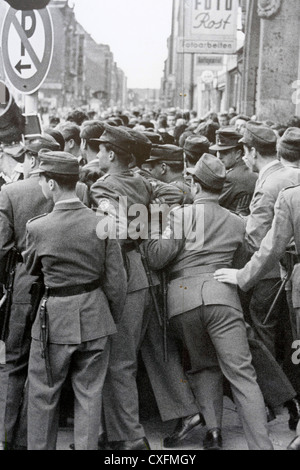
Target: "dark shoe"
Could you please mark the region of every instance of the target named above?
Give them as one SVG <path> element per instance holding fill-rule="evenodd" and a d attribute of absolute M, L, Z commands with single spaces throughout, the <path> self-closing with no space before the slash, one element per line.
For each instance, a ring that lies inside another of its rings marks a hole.
<path fill-rule="evenodd" d="M 107 441 L 105 436 L 104 435 L 100 435 L 98 438 L 98 450 L 111 450 L 111 449 L 108 442 Z M 72 450 L 75 450 L 75 444 L 73 443 L 68 447 Z"/>
<path fill-rule="evenodd" d="M 190 435 L 192 431 L 196 430 L 198 428 L 205 426 L 205 422 L 203 416 L 199 414 L 183 418 L 180 419 L 172 435 L 165 438 L 163 444 L 165 448 L 171 448 L 175 447 L 183 441 Z"/>
<path fill-rule="evenodd" d="M 141 439 L 130 441 L 125 441 L 118 443 L 118 446 L 114 447 L 114 450 L 128 450 L 132 451 L 137 450 L 151 450 L 150 445 L 147 439 L 143 438 Z"/>
<path fill-rule="evenodd" d="M 287 448 L 287 450 L 300 450 L 300 436 L 297 437 L 291 442 Z"/>
<path fill-rule="evenodd" d="M 297 426 L 300 419 L 300 405 L 299 398 L 295 398 L 286 403 L 286 406 L 289 412 L 290 417 L 289 422 L 289 429 L 295 431 L 297 428 Z"/>
<path fill-rule="evenodd" d="M 204 450 L 222 450 L 223 443 L 222 442 L 221 430 L 218 428 L 208 431 L 207 433 L 203 443 Z"/>

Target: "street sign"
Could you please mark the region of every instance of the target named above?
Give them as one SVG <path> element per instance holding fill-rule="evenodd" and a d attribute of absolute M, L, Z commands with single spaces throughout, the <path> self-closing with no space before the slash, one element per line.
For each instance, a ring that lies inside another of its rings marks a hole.
<path fill-rule="evenodd" d="M 238 0 L 185 0 L 183 11 L 184 34 L 178 37 L 177 53 L 183 53 L 220 54 L 233 54 L 236 52 L 237 42 Z"/>
<path fill-rule="evenodd" d="M 2 53 L 5 73 L 11 85 L 23 94 L 32 94 L 38 90 L 47 76 L 51 64 L 53 53 L 53 27 L 51 15 L 48 9 L 21 11 L 10 8 L 5 17 L 2 30 L 1 41 Z"/>
<path fill-rule="evenodd" d="M 214 78 L 214 74 L 213 71 L 207 70 L 201 74 L 201 79 L 203 83 L 207 84 L 212 83 Z"/>

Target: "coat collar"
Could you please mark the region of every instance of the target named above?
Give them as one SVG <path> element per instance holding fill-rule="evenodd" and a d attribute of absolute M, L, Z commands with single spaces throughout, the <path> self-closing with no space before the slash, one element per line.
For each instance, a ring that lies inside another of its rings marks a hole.
<path fill-rule="evenodd" d="M 74 200 L 66 201 L 68 200 L 64 201 L 63 201 L 58 204 L 55 204 L 54 209 L 54 211 L 69 210 L 77 210 L 82 209 L 87 207 L 79 200 Z"/>

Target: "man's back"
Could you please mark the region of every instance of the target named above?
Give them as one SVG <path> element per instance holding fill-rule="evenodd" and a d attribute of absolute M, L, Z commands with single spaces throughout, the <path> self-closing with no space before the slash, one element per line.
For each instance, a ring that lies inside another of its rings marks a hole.
<path fill-rule="evenodd" d="M 254 193 L 257 180 L 257 175 L 250 171 L 242 160 L 233 168 L 227 172 L 226 180 L 224 186 L 224 188 L 220 197 L 219 202 L 221 206 L 229 210 L 244 216 L 249 216 L 249 207 Z"/>
<path fill-rule="evenodd" d="M 0 229 L 1 233 L 0 252 L 0 259 L 4 256 L 14 243 L 20 253 L 25 249 L 26 243 L 26 224 L 28 220 L 44 213 L 52 212 L 53 206 L 53 202 L 47 201 L 43 194 L 40 186 L 38 177 L 33 177 L 28 179 L 7 185 L 2 187 L 0 194 Z"/>
<path fill-rule="evenodd" d="M 282 189 L 299 184 L 300 180 L 300 171 L 296 169 L 285 167 L 279 162 L 267 170 L 258 180 L 252 202 L 250 208 L 250 215 L 247 220 L 246 233 L 246 238 L 247 246 L 251 254 L 258 250 L 263 239 L 271 227 L 274 216 L 274 207 L 279 194 Z"/>

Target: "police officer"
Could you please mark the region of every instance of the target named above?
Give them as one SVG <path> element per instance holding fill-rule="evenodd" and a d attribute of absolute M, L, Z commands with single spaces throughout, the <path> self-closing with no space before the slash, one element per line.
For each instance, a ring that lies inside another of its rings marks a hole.
<path fill-rule="evenodd" d="M 271 227 L 274 215 L 274 206 L 280 191 L 285 188 L 297 184 L 300 180 L 299 170 L 292 168 L 284 167 L 277 157 L 277 139 L 273 130 L 261 124 L 248 121 L 243 139 L 240 141 L 244 144 L 245 158 L 252 171 L 259 175 L 250 209 L 250 214 L 247 219 L 245 245 L 249 258 L 259 249 L 261 242 Z M 276 351 L 275 344 L 278 321 L 284 307 L 284 296 L 277 302 L 272 316 L 266 324 L 263 322 L 277 294 L 280 281 L 280 268 L 278 263 L 254 287 L 251 293 L 249 308 L 251 323 L 256 333 L 274 356 L 276 358 Z"/>
<path fill-rule="evenodd" d="M 99 145 L 95 142 L 90 139 L 100 138 L 103 133 L 105 129 L 104 124 L 100 121 L 87 121 L 83 124 L 80 135 L 81 141 L 81 152 L 83 157 L 87 163 L 80 170 L 80 181 L 84 182 L 90 188 L 103 174 L 99 168 L 99 161 L 97 156 L 99 149 Z"/>
<path fill-rule="evenodd" d="M 260 247 L 259 251 L 254 254 L 250 262 L 240 271 L 221 271 L 216 274 L 216 278 L 222 282 L 231 282 L 237 284 L 244 291 L 248 291 L 267 275 L 271 270 L 275 268 L 289 246 L 292 239 L 295 239 L 296 253 L 299 253 L 299 242 L 297 233 L 298 215 L 299 186 L 284 190 L 280 193 L 275 206 L 275 215 L 271 229 L 263 240 Z M 299 129 L 291 128 L 286 131 L 279 143 L 279 152 L 280 156 L 289 160 L 297 161 L 300 156 L 299 150 L 300 134 Z M 295 332 L 293 340 L 299 337 L 299 328 L 298 307 L 300 306 L 298 293 L 299 263 L 292 267 L 290 305 Z M 295 429 L 299 420 L 299 399 L 294 399 L 286 403 L 290 413 L 290 419 L 289 424 L 291 429 Z M 297 383 L 296 378 L 299 369 L 298 365 L 295 369 L 295 377 L 291 377 L 292 383 Z M 292 350 L 289 355 L 292 356 Z"/>
<path fill-rule="evenodd" d="M 163 421 L 188 416 L 194 416 L 199 412 L 192 394 L 185 382 L 177 348 L 171 346 L 172 355 L 169 364 L 163 364 L 163 347 L 162 336 L 150 289 L 159 285 L 159 278 L 153 274 L 147 277 L 139 249 L 129 236 L 123 243 L 128 273 L 128 290 L 123 317 L 118 329 L 118 334 L 113 338 L 111 357 L 105 386 L 104 409 L 107 438 L 110 443 L 115 443 L 114 448 L 121 450 L 149 450 L 149 443 L 139 419 L 139 401 L 136 381 L 137 365 L 137 356 L 140 349 L 146 367 Z M 157 194 L 151 183 L 137 172 L 129 171 L 128 166 L 132 159 L 132 154 L 136 154 L 136 141 L 123 129 L 108 127 L 99 140 L 100 148 L 99 159 L 101 168 L 107 172 L 91 189 L 92 200 L 99 211 L 108 207 L 109 203 L 117 209 L 121 196 L 127 198 L 128 211 L 133 204 L 139 204 L 146 208 Z M 201 425 L 199 414 L 189 425 L 189 429 Z"/>
<path fill-rule="evenodd" d="M 221 206 L 231 211 L 243 216 L 248 216 L 250 212 L 249 208 L 254 192 L 257 179 L 257 175 L 250 171 L 243 161 L 243 145 L 240 141 L 242 137 L 235 129 L 229 128 L 221 129 L 216 132 L 216 145 L 210 147 L 210 152 L 217 152 L 217 156 L 226 167 L 226 180 L 219 202 Z"/>
<path fill-rule="evenodd" d="M 58 422 L 59 397 L 68 373 L 70 375 L 75 397 L 74 426 L 75 450 L 96 450 L 98 446 L 98 434 L 101 423 L 102 392 L 109 356 L 109 339 L 116 331 L 116 324 L 120 319 L 126 294 L 126 275 L 120 248 L 115 240 L 101 240 L 97 235 L 98 218 L 94 212 L 86 207 L 76 196 L 76 186 L 79 176 L 79 164 L 76 158 L 64 152 L 54 152 L 42 150 L 39 154 L 41 160 L 39 167 L 36 171 L 40 176 L 40 183 L 44 196 L 55 204 L 53 213 L 30 220 L 27 226 L 26 250 L 23 254 L 28 273 L 35 276 L 44 276 L 45 294 L 32 330 L 32 342 L 30 351 L 29 368 L 28 450 L 54 450 L 56 445 Z"/>
<path fill-rule="evenodd" d="M 205 419 L 208 430 L 204 443 L 204 449 L 222 449 L 221 429 L 223 396 L 222 381 L 222 372 L 231 384 L 232 391 L 243 425 L 246 438 L 250 449 L 273 449 L 268 433 L 263 397 L 256 381 L 256 375 L 252 365 L 245 325 L 237 291 L 227 286 L 220 287 L 212 277 L 217 265 L 231 265 L 236 252 L 243 242 L 244 234 L 244 224 L 240 218 L 219 206 L 218 198 L 226 178 L 225 166 L 213 156 L 205 154 L 194 169 L 187 169 L 193 176 L 192 192 L 195 204 L 174 210 L 168 226 L 160 240 L 152 240 L 144 244 L 150 267 L 158 269 L 169 264 L 169 279 L 168 300 L 171 326 L 184 343 L 189 353 L 191 364 L 189 375 L 199 405 Z M 184 233 L 179 238 L 179 231 L 185 225 Z"/>
<path fill-rule="evenodd" d="M 152 148 L 150 158 L 144 163 L 149 163 L 151 166 L 150 172 L 155 179 L 159 180 L 172 185 L 179 189 L 183 196 L 183 203 L 188 204 L 192 202 L 190 191 L 190 187 L 186 182 L 184 178 L 184 154 L 182 148 L 172 145 L 153 145 Z"/>
<path fill-rule="evenodd" d="M 16 268 L 9 327 L 9 333 L 6 344 L 6 364 L 0 366 L 0 442 L 6 441 L 6 448 L 14 445 L 15 432 L 22 402 L 24 385 L 27 378 L 30 341 L 30 325 L 31 303 L 30 290 L 35 278 L 27 274 L 21 254 L 25 248 L 25 230 L 27 221 L 34 217 L 52 210 L 53 204 L 45 198 L 38 183 L 38 178 L 30 173 L 39 166 L 38 151 L 43 148 L 56 151 L 59 146 L 52 137 L 45 135 L 35 139 L 27 140 L 25 146 L 25 158 L 23 166 L 24 180 L 3 186 L 0 195 L 0 229 L 1 233 L 0 246 L 0 260 L 4 261 L 9 251 L 15 247 L 20 255 Z M 25 440 L 22 445 L 26 446 L 26 436 L 22 436 Z M 1 272 L 2 277 L 5 272 Z"/>
<path fill-rule="evenodd" d="M 185 141 L 183 148 L 185 156 L 186 162 L 187 167 L 194 167 L 205 153 L 209 153 L 210 142 L 208 140 L 205 136 L 201 136 L 191 135 Z"/>

